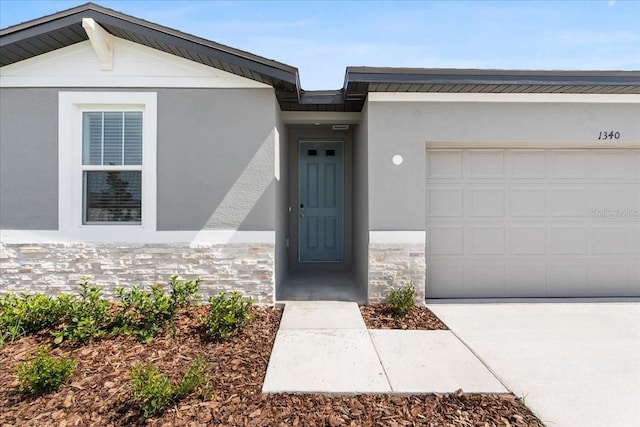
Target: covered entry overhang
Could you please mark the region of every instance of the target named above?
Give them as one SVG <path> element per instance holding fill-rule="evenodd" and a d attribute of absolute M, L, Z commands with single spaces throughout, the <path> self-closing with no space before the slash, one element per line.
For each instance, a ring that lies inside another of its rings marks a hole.
<path fill-rule="evenodd" d="M 280 273 L 276 275 L 276 296 L 278 301 L 293 300 L 335 300 L 367 302 L 367 276 L 357 274 L 367 270 L 362 260 L 367 247 L 357 243 L 354 237 L 359 236 L 361 225 L 356 224 L 356 218 L 366 218 L 366 204 L 354 197 L 354 188 L 360 187 L 366 183 L 365 171 L 354 166 L 354 154 L 363 144 L 359 138 L 361 113 L 305 111 L 285 111 L 280 114 L 283 131 L 280 136 L 280 166 L 284 180 L 278 193 L 281 198 L 278 203 L 277 235 L 284 244 L 284 248 L 277 262 Z"/>

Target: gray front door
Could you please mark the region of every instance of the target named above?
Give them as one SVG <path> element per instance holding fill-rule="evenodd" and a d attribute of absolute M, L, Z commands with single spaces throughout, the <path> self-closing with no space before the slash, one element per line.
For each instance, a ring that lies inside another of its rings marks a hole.
<path fill-rule="evenodd" d="M 299 142 L 298 222 L 298 234 L 299 262 L 323 262 L 332 261 L 336 262 L 343 261 L 343 143 L 339 141 L 332 142 L 303 141 Z"/>

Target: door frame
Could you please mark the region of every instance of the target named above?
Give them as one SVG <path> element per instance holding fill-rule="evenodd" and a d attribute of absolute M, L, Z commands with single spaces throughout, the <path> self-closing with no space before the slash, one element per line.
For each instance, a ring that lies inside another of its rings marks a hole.
<path fill-rule="evenodd" d="M 333 131 L 330 126 L 291 126 L 288 133 L 289 157 L 289 235 L 288 239 L 289 265 L 290 270 L 313 270 L 320 265 L 325 269 L 350 270 L 352 266 L 353 238 L 352 223 L 353 219 L 352 210 L 352 141 L 351 130 L 341 131 Z M 334 262 L 300 262 L 298 258 L 298 167 L 299 141 L 315 141 L 342 142 L 343 146 L 343 260 Z"/>

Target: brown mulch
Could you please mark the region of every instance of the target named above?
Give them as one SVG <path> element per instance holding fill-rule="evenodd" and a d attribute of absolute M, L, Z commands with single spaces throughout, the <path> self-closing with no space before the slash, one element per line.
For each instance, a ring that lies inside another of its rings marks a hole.
<path fill-rule="evenodd" d="M 387 305 L 383 304 L 371 304 L 373 305 L 360 306 L 360 311 L 368 329 L 402 329 L 413 330 L 417 329 L 422 330 L 448 330 L 448 327 L 434 314 L 426 306 L 416 306 L 408 313 L 403 317 L 396 317 L 392 315 Z"/>
<path fill-rule="evenodd" d="M 158 336 L 149 344 L 140 344 L 135 339 L 122 337 L 92 341 L 83 345 L 63 344 L 51 353 L 77 359 L 77 367 L 70 380 L 58 392 L 35 398 L 23 397 L 17 390 L 18 385 L 14 371 L 16 364 L 29 359 L 38 345 L 46 345 L 52 341 L 46 333 L 23 338 L 0 348 L 0 426 L 117 426 L 344 426 L 542 426 L 541 422 L 513 395 L 452 394 L 413 396 L 374 395 L 342 396 L 310 395 L 265 395 L 261 393 L 262 383 L 281 314 L 279 310 L 254 306 L 255 320 L 236 335 L 221 343 L 210 342 L 203 334 L 197 318 L 205 315 L 206 307 L 190 307 L 180 312 L 173 336 Z M 153 363 L 164 373 L 177 379 L 197 354 L 206 357 L 214 391 L 211 400 L 186 399 L 154 417 L 146 419 L 131 399 L 128 372 L 136 362 Z"/>

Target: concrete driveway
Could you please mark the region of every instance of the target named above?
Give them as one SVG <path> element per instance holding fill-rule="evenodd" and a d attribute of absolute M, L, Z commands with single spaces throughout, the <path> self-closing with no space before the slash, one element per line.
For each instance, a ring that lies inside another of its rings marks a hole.
<path fill-rule="evenodd" d="M 631 299 L 619 302 L 579 300 L 516 302 L 468 302 L 428 301 L 428 307 L 447 324 L 450 328 L 490 369 L 515 395 L 525 398 L 525 403 L 549 426 L 557 427 L 618 426 L 640 426 L 640 299 Z"/>

